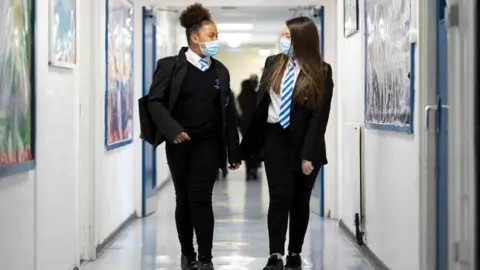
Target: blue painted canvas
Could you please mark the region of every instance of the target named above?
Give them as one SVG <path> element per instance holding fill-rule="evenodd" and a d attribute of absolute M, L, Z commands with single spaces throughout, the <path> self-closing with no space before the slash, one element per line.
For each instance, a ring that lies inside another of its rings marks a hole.
<path fill-rule="evenodd" d="M 76 0 L 51 0 L 51 11 L 50 22 L 51 26 L 50 33 L 51 37 L 50 46 L 50 60 L 52 65 L 67 66 L 72 65 L 76 63 Z"/>
<path fill-rule="evenodd" d="M 412 67 L 414 55 L 410 41 L 410 25 L 411 21 L 410 8 L 410 0 L 394 0 L 390 1 L 380 0 L 365 0 L 366 53 L 365 118 L 366 127 L 410 133 L 413 132 L 413 82 L 414 74 Z"/>
<path fill-rule="evenodd" d="M 133 86 L 133 5 L 132 1 L 126 0 L 107 0 L 106 51 L 107 76 L 105 108 L 105 149 L 110 150 L 133 142 L 133 108 L 134 104 L 133 99 L 134 95 Z"/>
<path fill-rule="evenodd" d="M 34 166 L 34 97 L 34 39 L 34 9 L 32 0 L 11 0 L 7 1 L 0 1 L 0 107 L 0 177 L 10 175 L 22 171 L 31 170 Z"/>

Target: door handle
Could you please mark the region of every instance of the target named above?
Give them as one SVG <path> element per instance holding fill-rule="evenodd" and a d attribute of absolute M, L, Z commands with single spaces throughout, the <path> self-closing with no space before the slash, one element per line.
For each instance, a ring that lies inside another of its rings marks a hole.
<path fill-rule="evenodd" d="M 429 105 L 425 107 L 425 129 L 430 129 L 430 113 L 431 111 L 435 111 L 435 113 L 438 109 L 438 106 L 436 105 Z"/>

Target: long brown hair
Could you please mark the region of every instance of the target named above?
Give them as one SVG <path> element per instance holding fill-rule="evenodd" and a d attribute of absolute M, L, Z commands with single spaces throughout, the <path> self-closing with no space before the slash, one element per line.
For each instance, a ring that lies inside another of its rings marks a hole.
<path fill-rule="evenodd" d="M 307 107 L 311 108 L 322 104 L 324 93 L 324 83 L 326 71 L 326 66 L 323 61 L 320 51 L 320 46 L 318 30 L 313 21 L 307 17 L 302 16 L 290 19 L 285 22 L 290 32 L 291 40 L 291 45 L 293 49 L 293 56 L 296 62 L 301 67 L 301 71 L 296 81 L 293 97 L 298 103 Z M 289 60 L 288 56 L 282 54 L 278 57 L 274 71 L 270 73 L 268 80 L 268 88 L 277 93 L 281 93 L 281 84 L 287 64 Z"/>

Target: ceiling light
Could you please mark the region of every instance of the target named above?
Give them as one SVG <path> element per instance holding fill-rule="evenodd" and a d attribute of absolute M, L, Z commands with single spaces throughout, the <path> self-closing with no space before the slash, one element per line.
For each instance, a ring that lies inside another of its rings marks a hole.
<path fill-rule="evenodd" d="M 253 24 L 242 24 L 224 23 L 220 23 L 216 25 L 218 30 L 229 31 L 250 30 L 254 29 L 253 28 Z"/>
<path fill-rule="evenodd" d="M 226 51 L 233 53 L 241 53 L 245 51 L 242 47 L 234 48 L 229 47 L 229 48 L 226 49 Z"/>
<path fill-rule="evenodd" d="M 222 6 L 221 9 L 224 10 L 236 10 L 236 7 L 234 6 Z"/>
<path fill-rule="evenodd" d="M 239 41 L 230 41 L 227 43 L 229 47 L 234 48 L 238 48 L 240 46 L 241 42 Z"/>
<path fill-rule="evenodd" d="M 261 56 L 267 56 L 271 55 L 271 51 L 267 49 L 260 49 L 259 51 L 258 49 L 258 54 Z"/>
<path fill-rule="evenodd" d="M 242 42 L 243 41 L 250 40 L 252 37 L 253 36 L 249 33 L 219 33 L 219 37 L 218 38 L 219 40 L 227 42 L 234 41 Z"/>

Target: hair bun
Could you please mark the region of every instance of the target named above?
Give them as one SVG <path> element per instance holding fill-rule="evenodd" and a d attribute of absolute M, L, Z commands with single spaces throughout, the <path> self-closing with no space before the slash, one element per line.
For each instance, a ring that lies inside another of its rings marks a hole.
<path fill-rule="evenodd" d="M 199 3 L 195 3 L 191 5 L 190 5 L 181 13 L 180 18 L 180 22 L 183 27 L 186 28 L 196 24 L 200 24 L 204 21 L 211 21 L 211 16 L 210 11 L 201 4 Z"/>

